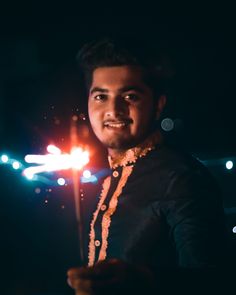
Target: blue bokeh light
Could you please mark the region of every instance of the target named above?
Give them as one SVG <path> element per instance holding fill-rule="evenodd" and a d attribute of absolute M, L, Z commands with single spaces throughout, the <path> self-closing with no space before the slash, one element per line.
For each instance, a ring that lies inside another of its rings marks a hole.
<path fill-rule="evenodd" d="M 4 153 L 1 157 L 1 161 L 4 163 L 7 163 L 9 159 L 9 157 L 5 154 Z"/>
<path fill-rule="evenodd" d="M 225 165 L 228 170 L 231 170 L 233 167 L 233 162 L 231 161 L 227 161 Z"/>
<path fill-rule="evenodd" d="M 62 186 L 66 184 L 66 182 L 64 178 L 58 178 L 57 183 Z"/>
<path fill-rule="evenodd" d="M 18 170 L 19 169 L 21 165 L 18 161 L 14 161 L 12 164 L 13 169 Z"/>

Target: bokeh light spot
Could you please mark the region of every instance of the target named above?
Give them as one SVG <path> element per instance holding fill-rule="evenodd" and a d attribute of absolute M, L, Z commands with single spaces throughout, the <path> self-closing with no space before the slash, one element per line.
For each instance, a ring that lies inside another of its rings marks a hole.
<path fill-rule="evenodd" d="M 36 194 L 40 194 L 41 190 L 40 188 L 36 188 L 35 191 Z"/>
<path fill-rule="evenodd" d="M 174 129 L 174 121 L 170 118 L 166 118 L 162 120 L 161 123 L 161 127 L 164 131 L 168 132 Z"/>
<path fill-rule="evenodd" d="M 20 168 L 20 163 L 18 161 L 14 161 L 12 165 L 12 167 L 16 170 Z"/>
<path fill-rule="evenodd" d="M 72 117 L 72 121 L 76 122 L 77 120 L 78 122 L 78 116 L 77 115 L 73 115 Z"/>
<path fill-rule="evenodd" d="M 83 173 L 83 177 L 86 178 L 90 178 L 91 176 L 91 172 L 88 170 L 84 170 Z"/>
<path fill-rule="evenodd" d="M 1 159 L 3 163 L 7 163 L 9 159 L 7 155 L 6 156 L 5 154 L 1 156 Z"/>
<path fill-rule="evenodd" d="M 227 161 L 226 164 L 225 164 L 227 169 L 230 170 L 233 168 L 233 162 L 231 161 Z"/>
<path fill-rule="evenodd" d="M 65 185 L 66 182 L 64 178 L 59 178 L 57 181 L 58 184 L 62 186 Z"/>

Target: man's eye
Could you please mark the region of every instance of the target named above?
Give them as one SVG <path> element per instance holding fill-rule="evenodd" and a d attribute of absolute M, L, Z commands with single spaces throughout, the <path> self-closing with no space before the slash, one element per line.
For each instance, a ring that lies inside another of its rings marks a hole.
<path fill-rule="evenodd" d="M 106 95 L 100 94 L 95 96 L 94 95 L 94 100 L 101 101 L 105 100 L 106 99 Z"/>
<path fill-rule="evenodd" d="M 123 97 L 127 100 L 134 101 L 135 101 L 139 99 L 138 95 L 134 94 L 128 94 Z"/>

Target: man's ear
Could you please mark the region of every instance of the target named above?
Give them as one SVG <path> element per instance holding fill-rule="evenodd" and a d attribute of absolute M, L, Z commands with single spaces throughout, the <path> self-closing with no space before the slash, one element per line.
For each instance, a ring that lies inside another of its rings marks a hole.
<path fill-rule="evenodd" d="M 167 99 L 165 95 L 161 95 L 158 100 L 156 104 L 156 119 L 159 119 L 164 108 L 166 104 Z"/>

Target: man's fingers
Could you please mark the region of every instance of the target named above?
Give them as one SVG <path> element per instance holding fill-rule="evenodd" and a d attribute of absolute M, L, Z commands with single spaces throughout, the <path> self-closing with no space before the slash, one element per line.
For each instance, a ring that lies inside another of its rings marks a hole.
<path fill-rule="evenodd" d="M 80 295 L 85 294 L 91 294 L 91 285 L 92 285 L 90 280 L 85 279 L 81 279 L 79 275 L 77 270 L 72 270 L 74 271 L 68 271 L 68 276 L 67 281 L 68 285 L 76 291 L 76 294 Z"/>
<path fill-rule="evenodd" d="M 72 268 L 67 271 L 67 275 L 68 277 L 74 279 L 72 278 L 88 279 L 92 278 L 94 273 L 94 269 L 90 267 L 82 267 L 78 268 Z"/>

